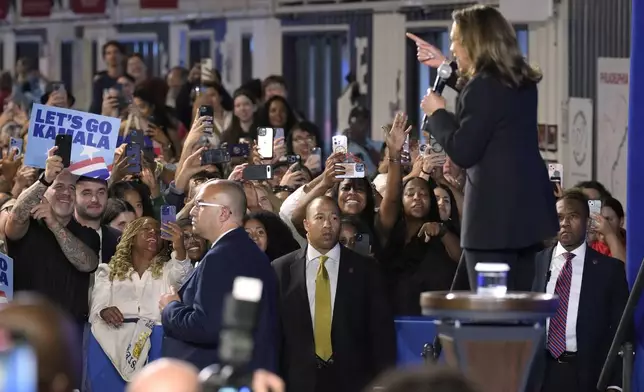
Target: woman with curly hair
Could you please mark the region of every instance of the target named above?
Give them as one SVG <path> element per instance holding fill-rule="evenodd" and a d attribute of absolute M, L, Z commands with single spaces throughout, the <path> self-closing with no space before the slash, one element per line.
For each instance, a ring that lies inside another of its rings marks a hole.
<path fill-rule="evenodd" d="M 169 223 L 161 228 L 159 222 L 150 217 L 141 217 L 127 225 L 114 254 L 109 263 L 99 265 L 95 275 L 95 282 L 91 299 L 89 320 L 92 325 L 92 333 L 123 378 L 128 382 L 133 373 L 127 358 L 133 355 L 138 358 L 137 363 L 143 365 L 149 349 L 149 336 L 155 324 L 161 325 L 161 317 L 157 302 L 161 295 L 179 287 L 192 268 L 184 244 L 182 231 L 175 223 Z M 160 237 L 161 231 L 171 239 L 174 251 L 170 256 L 167 245 Z"/>
<path fill-rule="evenodd" d="M 244 224 L 245 230 L 262 251 L 264 251 L 269 258 L 271 262 L 276 259 L 300 248 L 299 244 L 294 238 L 288 226 L 283 222 L 279 216 L 272 212 L 268 211 L 261 211 L 252 213 L 244 218 Z"/>

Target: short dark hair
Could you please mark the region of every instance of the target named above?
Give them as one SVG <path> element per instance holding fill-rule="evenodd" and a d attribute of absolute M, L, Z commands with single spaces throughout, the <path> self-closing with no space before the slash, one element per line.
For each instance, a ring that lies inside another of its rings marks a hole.
<path fill-rule="evenodd" d="M 113 198 L 109 198 L 102 218 L 102 225 L 108 225 L 122 213 L 127 212 L 135 213 L 135 208 L 127 202 L 121 199 Z"/>
<path fill-rule="evenodd" d="M 129 74 L 125 73 L 118 78 L 122 78 L 121 77 L 128 79 L 130 82 L 135 83 L 136 83 L 136 81 L 134 77 Z"/>
<path fill-rule="evenodd" d="M 283 76 L 279 75 L 269 75 L 269 76 L 265 78 L 262 82 L 262 95 L 264 95 L 264 92 L 267 87 L 272 84 L 278 84 L 282 85 L 285 89 L 287 89 L 286 82 L 285 78 Z"/>
<path fill-rule="evenodd" d="M 607 190 L 605 186 L 601 183 L 598 181 L 592 180 L 590 181 L 582 181 L 575 185 L 575 188 L 580 188 L 593 189 L 600 193 L 600 197 L 601 199 L 605 199 L 611 197 L 612 197 L 611 193 Z"/>
<path fill-rule="evenodd" d="M 564 191 L 562 196 L 559 201 L 567 200 L 579 202 L 582 206 L 582 210 L 584 211 L 586 217 L 590 216 L 590 212 L 588 204 L 588 199 L 586 195 L 582 192 L 580 188 L 572 188 Z"/>
<path fill-rule="evenodd" d="M 306 210 L 306 214 L 307 218 L 310 210 L 312 205 L 317 201 L 322 202 L 328 202 L 335 206 L 336 211 L 340 216 L 341 212 L 337 203 L 334 199 L 328 196 L 324 195 L 323 196 L 319 196 L 315 198 L 307 205 Z"/>
<path fill-rule="evenodd" d="M 107 42 L 102 46 L 102 56 L 105 57 L 107 48 L 111 46 L 113 46 L 117 48 L 122 55 L 124 55 L 126 51 L 124 45 L 122 44 L 118 41 L 114 40 L 111 40 Z"/>
<path fill-rule="evenodd" d="M 622 204 L 616 199 L 612 197 L 608 197 L 602 201 L 602 207 L 608 207 L 612 209 L 615 213 L 618 218 L 624 218 L 625 216 L 624 210 Z"/>
<path fill-rule="evenodd" d="M 107 188 L 108 183 L 107 181 L 103 179 L 90 177 L 82 175 L 77 179 L 77 184 L 83 182 L 90 182 L 99 183 L 105 185 Z"/>
<path fill-rule="evenodd" d="M 446 368 L 434 368 L 423 366 L 423 367 L 394 370 L 384 374 L 374 384 L 374 386 L 380 386 L 383 392 L 475 392 L 476 390 L 472 384 L 458 370 Z"/>

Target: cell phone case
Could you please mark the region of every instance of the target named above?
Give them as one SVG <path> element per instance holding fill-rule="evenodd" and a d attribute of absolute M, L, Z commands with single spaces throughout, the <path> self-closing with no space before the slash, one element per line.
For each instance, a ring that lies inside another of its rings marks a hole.
<path fill-rule="evenodd" d="M 63 162 L 63 166 L 66 168 L 71 165 L 71 159 L 72 139 L 72 135 L 62 134 L 58 134 L 55 139 L 55 144 L 58 148 L 56 151 L 55 155 L 60 156 Z"/>
<path fill-rule="evenodd" d="M 250 165 L 243 169 L 242 177 L 246 180 L 265 180 L 272 179 L 272 171 L 270 165 Z"/>

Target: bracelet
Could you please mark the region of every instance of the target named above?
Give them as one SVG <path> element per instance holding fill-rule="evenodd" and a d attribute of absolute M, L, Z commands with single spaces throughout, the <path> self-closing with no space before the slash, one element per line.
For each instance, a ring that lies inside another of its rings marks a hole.
<path fill-rule="evenodd" d="M 389 162 L 395 163 L 399 163 L 401 162 L 400 159 L 397 159 L 389 158 Z"/>
<path fill-rule="evenodd" d="M 429 176 L 433 175 L 431 174 L 433 173 L 429 173 L 425 171 L 422 169 L 421 170 L 421 174 L 425 174 Z"/>
<path fill-rule="evenodd" d="M 53 184 L 48 182 L 45 179 L 45 174 L 44 172 L 39 176 L 38 180 L 40 183 L 47 187 L 49 187 Z"/>
<path fill-rule="evenodd" d="M 291 193 L 295 192 L 295 189 L 292 187 L 288 186 L 284 186 L 278 185 L 279 186 L 275 186 L 273 190 L 274 193 L 283 192 L 283 191 Z"/>

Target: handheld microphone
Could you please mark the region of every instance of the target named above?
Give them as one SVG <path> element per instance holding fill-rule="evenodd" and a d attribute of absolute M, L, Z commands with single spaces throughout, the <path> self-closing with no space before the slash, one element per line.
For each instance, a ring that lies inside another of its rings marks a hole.
<path fill-rule="evenodd" d="M 453 71 L 452 67 L 449 62 L 445 62 L 441 64 L 437 70 L 437 75 L 431 90 L 437 94 L 441 95 L 449 79 L 452 75 Z M 421 130 L 429 132 L 428 125 L 428 116 L 425 114 L 423 118 Z"/>

